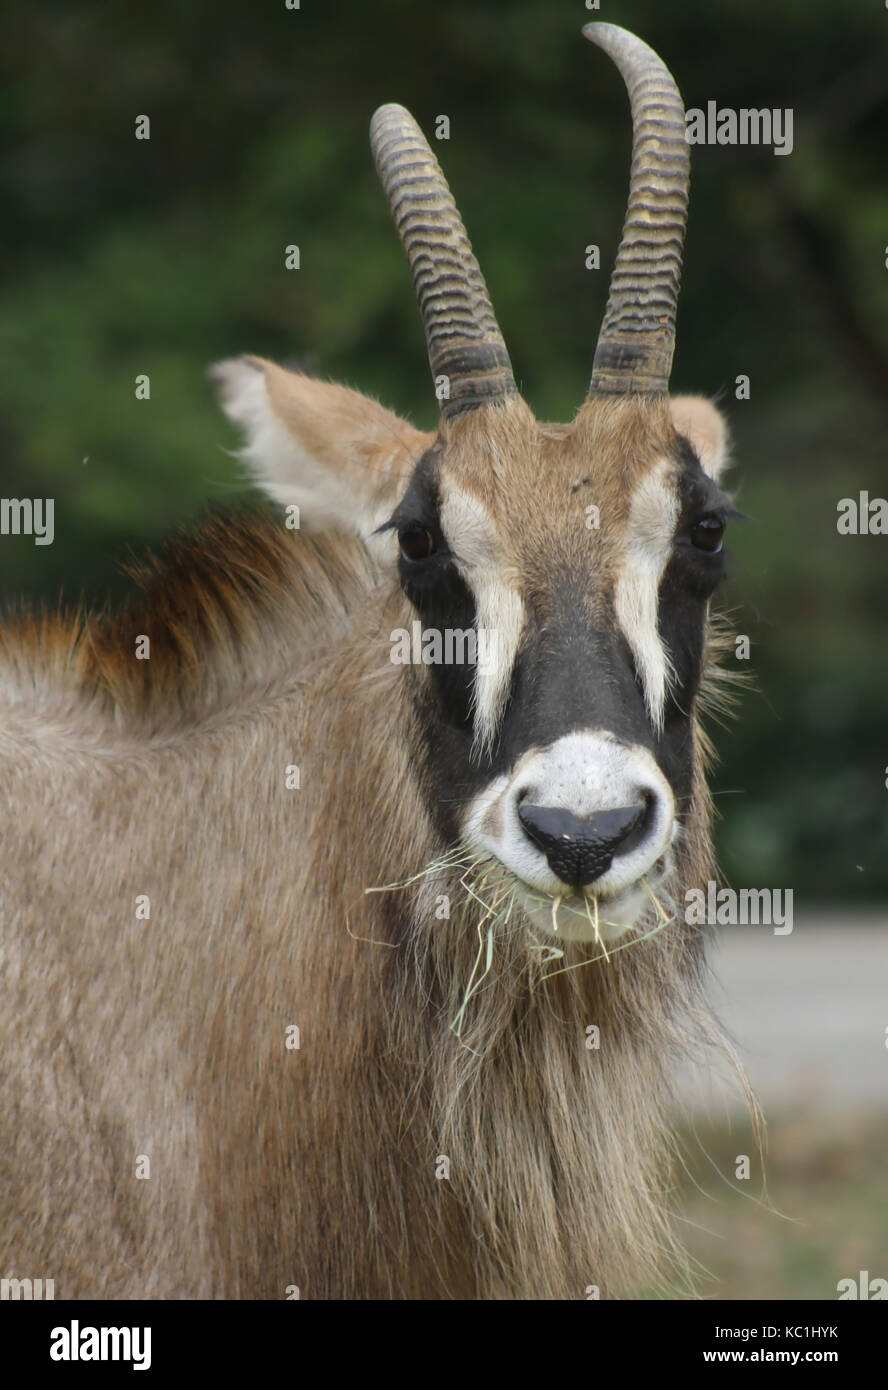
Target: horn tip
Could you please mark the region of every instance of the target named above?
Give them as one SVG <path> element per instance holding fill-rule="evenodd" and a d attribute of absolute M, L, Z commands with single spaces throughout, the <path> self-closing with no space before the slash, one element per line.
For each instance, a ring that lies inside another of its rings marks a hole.
<path fill-rule="evenodd" d="M 402 119 L 406 117 L 412 120 L 410 114 L 404 106 L 398 103 L 391 102 L 382 104 L 376 109 L 371 118 L 370 125 L 371 133 L 381 125 L 393 118 Z"/>
<path fill-rule="evenodd" d="M 591 22 L 582 27 L 581 33 L 586 39 L 602 47 L 616 36 L 623 36 L 636 37 L 631 32 L 619 26 L 604 22 Z"/>
<path fill-rule="evenodd" d="M 583 36 L 606 53 L 621 67 L 621 57 L 624 61 L 631 56 L 637 60 L 647 57 L 662 67 L 662 61 L 654 51 L 637 35 L 624 27 L 604 22 L 596 22 L 585 25 L 581 31 Z"/>

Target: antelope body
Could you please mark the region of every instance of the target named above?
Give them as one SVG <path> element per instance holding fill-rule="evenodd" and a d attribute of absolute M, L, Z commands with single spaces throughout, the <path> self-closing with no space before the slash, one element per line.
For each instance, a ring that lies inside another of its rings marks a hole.
<path fill-rule="evenodd" d="M 480 272 L 434 157 L 406 111 L 385 106 L 372 121 L 373 152 L 413 271 L 443 415 L 437 432 L 425 435 L 359 394 L 249 357 L 216 368 L 226 410 L 247 432 L 246 459 L 278 509 L 266 517 L 216 521 L 144 568 L 144 604 L 120 616 L 11 621 L 2 636 L 3 867 L 0 1274 L 54 1279 L 57 1297 L 228 1297 L 555 1298 L 626 1293 L 678 1266 L 664 1208 L 669 1181 L 667 1112 L 674 1058 L 706 1034 L 702 933 L 682 921 L 683 892 L 712 877 L 699 698 L 713 665 L 708 603 L 721 575 L 723 422 L 707 401 L 667 396 L 688 185 L 682 99 L 661 61 L 638 39 L 606 24 L 585 33 L 615 59 L 629 86 L 635 131 L 629 209 L 587 399 L 571 425 L 539 425 L 518 393 Z M 420 620 L 427 630 L 487 629 L 497 638 L 485 663 L 393 662 L 393 634 Z M 286 529 L 280 506 L 299 505 L 304 531 Z"/>

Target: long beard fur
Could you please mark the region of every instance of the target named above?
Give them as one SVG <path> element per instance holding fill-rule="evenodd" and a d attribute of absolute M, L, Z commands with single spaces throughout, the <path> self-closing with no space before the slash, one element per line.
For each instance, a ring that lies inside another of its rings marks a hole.
<path fill-rule="evenodd" d="M 437 1231 L 458 1246 L 467 1221 L 473 1237 L 475 1297 L 553 1299 L 626 1295 L 643 1289 L 661 1297 L 692 1293 L 687 1260 L 673 1231 L 668 1207 L 676 1157 L 669 1121 L 676 1059 L 724 1044 L 705 1001 L 702 933 L 680 921 L 663 894 L 618 947 L 540 939 L 520 909 L 508 876 L 490 861 L 458 850 L 431 865 L 404 889 L 412 893 L 415 928 L 402 970 L 393 1030 L 418 1065 L 424 1102 L 404 1123 L 428 1125 L 415 1139 L 429 1161 L 447 1160 L 447 1177 L 438 1184 Z M 449 917 L 440 912 L 444 894 L 449 900 Z"/>

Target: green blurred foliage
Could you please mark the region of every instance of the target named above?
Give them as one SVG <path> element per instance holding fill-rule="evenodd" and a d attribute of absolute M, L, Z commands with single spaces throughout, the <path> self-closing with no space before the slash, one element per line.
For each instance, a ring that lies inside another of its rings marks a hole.
<path fill-rule="evenodd" d="M 487 278 L 523 391 L 541 418 L 569 419 L 584 394 L 625 204 L 630 127 L 625 91 L 609 61 L 578 34 L 589 18 L 624 23 L 659 50 L 677 75 L 687 106 L 793 107 L 794 153 L 778 158 L 768 148 L 694 147 L 690 221 L 673 388 L 718 395 L 732 422 L 739 506 L 754 520 L 733 533 L 733 577 L 724 593 L 737 632 L 751 636 L 754 690 L 743 698 L 740 719 L 718 739 L 723 762 L 715 776 L 721 863 L 735 884 L 793 886 L 801 896 L 881 898 L 888 885 L 885 575 L 888 537 L 839 537 L 835 504 L 862 489 L 888 496 L 884 438 L 888 400 L 888 189 L 884 169 L 888 12 L 864 0 L 787 0 L 688 0 L 680 7 L 644 0 L 604 0 L 598 13 L 558 0 L 355 3 L 178 3 L 24 6 L 8 25 L 0 100 L 6 279 L 0 321 L 0 493 L 56 498 L 56 543 L 40 548 L 25 538 L 0 538 L 0 582 L 7 593 L 97 601 L 126 592 L 119 562 L 210 502 L 224 506 L 246 488 L 229 450 L 237 444 L 201 374 L 208 362 L 243 351 L 310 362 L 319 373 L 360 387 L 427 427 L 436 418 L 417 310 L 368 151 L 367 122 L 378 103 L 401 100 L 431 134 L 438 113 L 451 117 L 451 138 L 439 151 Z M 584 247 L 600 244 L 603 270 L 585 270 Z M 149 373 L 151 402 L 135 400 L 134 377 Z M 301 246 L 301 270 L 284 269 L 286 244 Z M 751 400 L 734 400 L 737 374 L 751 376 Z M 133 138 L 137 115 L 151 116 L 151 141 Z"/>

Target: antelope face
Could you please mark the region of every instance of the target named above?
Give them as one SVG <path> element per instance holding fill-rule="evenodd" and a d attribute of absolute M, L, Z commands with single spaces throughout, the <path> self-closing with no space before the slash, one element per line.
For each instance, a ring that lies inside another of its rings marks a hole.
<path fill-rule="evenodd" d="M 443 834 L 499 862 L 523 888 L 518 900 L 543 929 L 583 940 L 593 934 L 595 919 L 583 898 L 595 904 L 600 935 L 611 940 L 632 926 L 650 902 L 648 891 L 666 885 L 695 773 L 694 701 L 701 673 L 708 601 L 724 570 L 723 531 L 730 504 L 710 472 L 724 444 L 720 417 L 705 401 L 615 397 L 587 403 L 571 427 L 539 425 L 514 392 L 505 400 L 456 417 L 420 462 L 389 524 L 399 537 L 399 580 L 426 634 L 442 633 L 441 659 L 418 669 L 423 733 Z M 475 631 L 473 661 L 447 661 L 446 633 Z"/>

